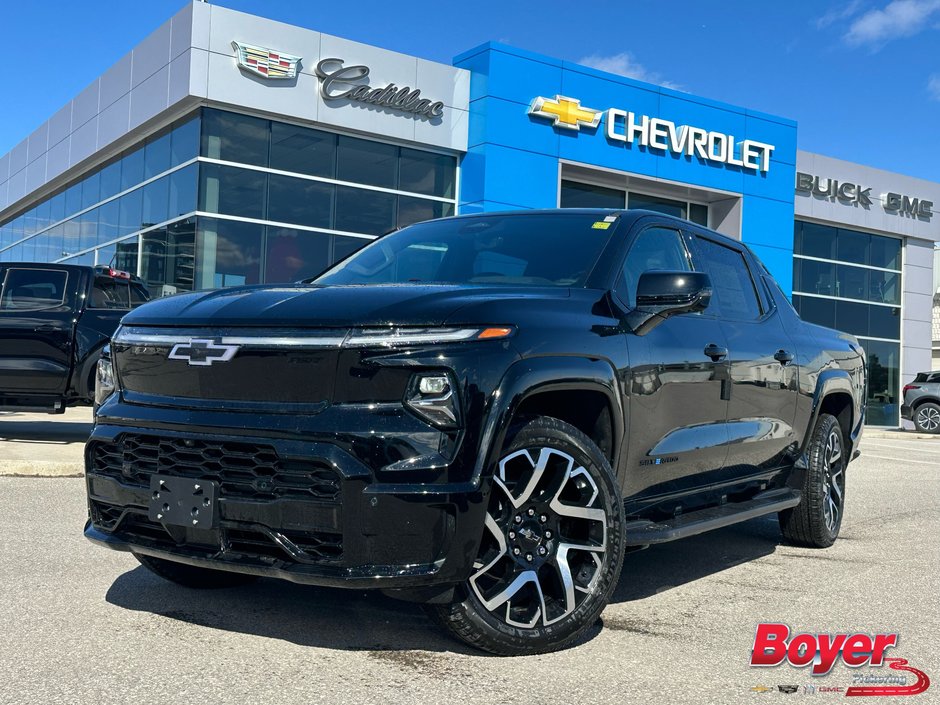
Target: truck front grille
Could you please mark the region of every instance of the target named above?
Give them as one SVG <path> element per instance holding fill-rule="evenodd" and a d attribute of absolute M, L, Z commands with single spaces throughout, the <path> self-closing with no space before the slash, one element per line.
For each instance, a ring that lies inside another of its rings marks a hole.
<path fill-rule="evenodd" d="M 267 499 L 289 498 L 335 502 L 339 496 L 340 482 L 334 470 L 321 461 L 282 459 L 271 445 L 138 434 L 122 434 L 112 442 L 95 441 L 90 449 L 91 467 L 94 472 L 112 477 L 126 484 L 149 487 L 151 474 L 181 476 L 218 481 L 222 498 Z"/>

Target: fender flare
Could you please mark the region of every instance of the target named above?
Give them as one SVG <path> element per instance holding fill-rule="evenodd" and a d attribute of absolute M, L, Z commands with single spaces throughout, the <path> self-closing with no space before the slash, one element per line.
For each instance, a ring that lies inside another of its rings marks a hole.
<path fill-rule="evenodd" d="M 616 473 L 625 433 L 621 387 L 616 370 L 608 360 L 575 356 L 547 356 L 519 360 L 508 369 L 490 399 L 479 441 L 477 457 L 473 471 L 473 485 L 479 487 L 486 469 L 496 462 L 515 414 L 523 402 L 534 395 L 545 392 L 571 390 L 600 392 L 606 397 L 611 415 L 613 468 Z"/>
<path fill-rule="evenodd" d="M 97 345 L 90 350 L 76 366 L 76 372 L 73 377 L 72 390 L 77 398 L 93 401 L 94 393 L 94 384 L 89 385 L 88 382 L 91 373 L 93 373 L 103 350 L 108 345 L 109 339 L 104 339 Z"/>
<path fill-rule="evenodd" d="M 859 413 L 860 410 L 856 393 L 852 380 L 848 372 L 842 369 L 831 369 L 822 371 L 818 376 L 813 396 L 812 409 L 808 426 L 802 443 L 801 452 L 805 453 L 814 428 L 817 422 L 822 404 L 825 398 L 835 393 L 846 393 L 852 401 L 851 411 L 852 417 L 852 428 L 842 430 L 847 434 L 852 446 L 849 450 L 850 455 L 856 445 L 861 426 L 864 420 L 864 412 Z"/>

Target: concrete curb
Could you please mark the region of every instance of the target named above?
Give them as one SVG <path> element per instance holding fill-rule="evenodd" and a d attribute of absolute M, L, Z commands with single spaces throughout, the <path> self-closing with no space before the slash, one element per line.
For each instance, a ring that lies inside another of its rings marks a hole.
<path fill-rule="evenodd" d="M 928 434 L 902 430 L 875 430 L 867 429 L 863 432 L 862 439 L 863 444 L 865 439 L 916 440 L 940 440 L 940 434 Z"/>
<path fill-rule="evenodd" d="M 9 477 L 75 478 L 84 476 L 83 464 L 76 462 L 38 462 L 34 461 L 24 462 L 13 461 L 0 464 L 0 476 Z"/>

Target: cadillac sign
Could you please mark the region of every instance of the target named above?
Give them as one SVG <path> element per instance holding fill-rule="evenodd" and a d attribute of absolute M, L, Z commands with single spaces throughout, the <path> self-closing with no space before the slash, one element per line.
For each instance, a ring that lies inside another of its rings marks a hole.
<path fill-rule="evenodd" d="M 341 58 L 325 58 L 316 65 L 316 73 L 320 80 L 320 95 L 326 101 L 346 100 L 353 102 L 384 107 L 425 118 L 434 119 L 443 117 L 444 103 L 422 97 L 420 89 L 413 89 L 408 86 L 400 87 L 392 82 L 383 87 L 372 88 L 367 81 L 371 69 L 364 65 L 356 65 L 344 66 Z"/>
<path fill-rule="evenodd" d="M 238 65 L 241 69 L 261 77 L 271 79 L 291 79 L 296 77 L 298 65 L 302 57 L 290 55 L 278 51 L 233 41 Z"/>

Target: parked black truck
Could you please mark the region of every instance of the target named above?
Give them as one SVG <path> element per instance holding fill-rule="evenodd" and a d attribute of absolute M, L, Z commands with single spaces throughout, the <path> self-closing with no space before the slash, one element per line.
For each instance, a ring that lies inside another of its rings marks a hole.
<path fill-rule="evenodd" d="M 856 338 L 801 321 L 766 269 L 743 244 L 682 220 L 644 211 L 562 210 L 463 216 L 418 224 L 378 239 L 308 284 L 234 288 L 155 301 L 128 314 L 114 339 L 102 379 L 111 380 L 86 450 L 90 518 L 84 533 L 94 542 L 131 553 L 156 574 L 191 587 L 225 586 L 263 575 L 318 585 L 379 589 L 426 604 L 439 622 L 469 644 L 500 654 L 534 653 L 570 646 L 596 620 L 618 582 L 626 549 L 676 539 L 762 515 L 776 514 L 786 539 L 815 548 L 832 545 L 842 524 L 848 463 L 856 453 L 864 418 L 865 360 Z"/>
<path fill-rule="evenodd" d="M 136 276 L 104 266 L 95 267 L 42 263 L 7 263 L 0 261 L 0 409 L 62 413 L 68 406 L 93 403 L 96 365 L 102 350 L 117 327 L 122 316 L 134 307 L 149 300 L 147 289 Z"/>

